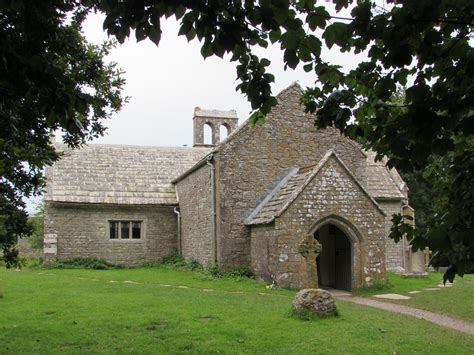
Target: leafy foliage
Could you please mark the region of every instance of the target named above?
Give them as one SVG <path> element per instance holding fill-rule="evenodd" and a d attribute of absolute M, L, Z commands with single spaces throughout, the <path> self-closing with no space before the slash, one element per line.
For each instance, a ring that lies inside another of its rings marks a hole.
<path fill-rule="evenodd" d="M 103 27 L 121 42 L 134 31 L 138 41 L 147 37 L 158 44 L 161 36 L 160 19 L 173 15 L 182 22 L 179 34 L 192 41 L 195 37 L 202 43 L 201 52 L 204 58 L 213 55 L 221 57 L 228 53 L 237 64 L 238 89 L 248 97 L 253 109 L 259 112 L 252 115 L 252 122 L 260 122 L 276 102 L 269 89 L 274 77 L 266 71 L 269 61 L 255 55 L 255 47 L 266 47 L 271 43 L 278 43 L 282 50 L 285 67 L 295 68 L 302 64 L 304 71 L 315 73 L 315 86 L 306 90 L 303 101 L 308 112 L 318 112 L 316 123 L 319 127 L 335 126 L 348 137 L 364 141 L 364 147 L 375 150 L 379 157 L 388 156 L 390 165 L 408 173 L 419 170 L 437 193 L 432 203 L 434 213 L 427 220 L 426 230 L 414 231 L 398 216 L 392 235 L 396 240 L 407 232 L 415 249 L 428 245 L 447 256 L 452 267 L 445 276 L 451 279 L 456 273 L 461 275 L 473 265 L 474 243 L 474 216 L 473 178 L 474 159 L 473 136 L 474 132 L 473 101 L 474 54 L 470 40 L 473 28 L 474 3 L 469 0 L 445 0 L 389 1 L 387 9 L 373 1 L 334 0 L 336 13 L 350 7 L 350 18 L 328 13 L 326 8 L 308 0 L 286 1 L 182 1 L 160 0 L 144 2 L 109 0 L 92 2 L 97 9 L 108 14 Z M 339 66 L 326 62 L 321 57 L 322 42 L 316 34 L 321 33 L 326 47 L 339 49 L 341 53 L 367 53 L 368 59 L 349 72 L 343 72 Z M 404 105 L 391 104 L 391 99 L 400 87 L 407 85 Z"/>
<path fill-rule="evenodd" d="M 28 237 L 28 241 L 31 248 L 36 249 L 43 249 L 44 231 L 44 201 L 41 201 L 37 206 L 36 211 L 33 216 L 28 217 L 28 221 L 31 226 L 33 230 L 31 235 Z"/>
<path fill-rule="evenodd" d="M 53 264 L 44 267 L 56 269 L 84 269 L 105 270 L 121 268 L 123 267 L 112 264 L 104 260 L 95 258 L 84 258 L 79 257 L 71 259 L 57 262 Z"/>
<path fill-rule="evenodd" d="M 250 269 L 244 268 L 236 268 L 229 270 L 225 272 L 221 271 L 218 265 L 214 263 L 210 263 L 204 268 L 198 261 L 194 260 L 185 260 L 183 257 L 176 254 L 172 254 L 162 259 L 161 265 L 165 265 L 174 269 L 183 270 L 200 271 L 207 275 L 211 276 L 213 278 L 231 278 L 236 280 L 240 280 L 246 278 L 253 278 L 253 274 Z"/>
<path fill-rule="evenodd" d="M 115 64 L 104 64 L 104 58 L 113 46 L 113 41 L 97 46 L 87 43 L 81 33 L 81 24 L 91 8 L 82 5 L 80 1 L 63 1 L 55 0 L 35 1 L 7 0 L 0 2 L 0 191 L 0 244 L 7 267 L 16 264 L 18 260 L 18 252 L 14 248 L 17 238 L 31 235 L 33 228 L 28 222 L 24 203 L 22 198 L 40 194 L 44 183 L 43 170 L 45 165 L 52 164 L 59 156 L 50 139 L 51 134 L 58 130 L 62 132 L 65 143 L 76 148 L 88 140 L 103 135 L 105 128 L 101 122 L 122 107 L 123 99 L 120 93 L 124 82 Z"/>

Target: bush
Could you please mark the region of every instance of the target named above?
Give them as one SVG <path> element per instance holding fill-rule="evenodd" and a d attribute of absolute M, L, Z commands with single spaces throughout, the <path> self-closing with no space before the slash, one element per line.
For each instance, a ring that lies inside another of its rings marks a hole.
<path fill-rule="evenodd" d="M 203 266 L 197 261 L 196 260 L 192 260 L 188 262 L 186 266 L 191 270 L 195 271 L 199 270 L 203 270 Z"/>
<path fill-rule="evenodd" d="M 28 218 L 28 220 L 30 224 L 33 228 L 33 233 L 27 238 L 30 248 L 31 248 L 35 250 L 41 249 L 43 248 L 44 230 L 44 224 L 43 217 L 41 216 L 33 216 Z"/>
<path fill-rule="evenodd" d="M 253 278 L 254 276 L 253 272 L 250 269 L 246 268 L 235 268 L 223 274 L 225 275 L 224 276 L 232 278 Z"/>
<path fill-rule="evenodd" d="M 222 277 L 222 274 L 217 264 L 215 263 L 209 263 L 207 267 L 206 268 L 206 273 L 212 277 L 217 278 Z"/>
<path fill-rule="evenodd" d="M 161 264 L 164 265 L 175 267 L 184 267 L 186 266 L 186 262 L 183 257 L 178 255 L 179 254 L 171 254 L 171 255 L 164 257 Z"/>
<path fill-rule="evenodd" d="M 89 269 L 102 270 L 122 268 L 121 266 L 118 266 L 101 259 L 91 258 L 83 258 L 80 257 L 71 259 L 57 262 L 53 264 L 45 266 L 49 268 L 68 269 Z"/>
<path fill-rule="evenodd" d="M 203 267 L 198 261 L 194 260 L 186 261 L 183 257 L 176 254 L 173 254 L 166 257 L 162 259 L 161 265 L 163 265 L 174 268 L 178 269 L 185 270 L 199 271 L 204 269 Z"/>

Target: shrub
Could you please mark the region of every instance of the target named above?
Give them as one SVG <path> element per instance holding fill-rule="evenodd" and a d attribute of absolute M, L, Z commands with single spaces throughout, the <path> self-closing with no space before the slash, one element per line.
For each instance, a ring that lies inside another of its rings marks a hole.
<path fill-rule="evenodd" d="M 234 268 L 225 273 L 224 272 L 224 276 L 232 278 L 253 278 L 254 276 L 253 272 L 250 269 L 246 268 Z"/>
<path fill-rule="evenodd" d="M 121 268 L 123 267 L 118 266 L 101 259 L 91 258 L 84 258 L 78 257 L 71 259 L 57 262 L 53 264 L 47 266 L 48 268 L 71 269 L 88 269 L 103 270 Z"/>
<path fill-rule="evenodd" d="M 195 271 L 199 270 L 203 270 L 203 267 L 198 261 L 194 260 L 190 260 L 186 265 L 188 269 Z"/>
<path fill-rule="evenodd" d="M 161 264 L 164 265 L 175 267 L 184 267 L 186 266 L 186 262 L 183 257 L 178 255 L 179 254 L 171 254 L 171 255 L 164 257 Z"/>
<path fill-rule="evenodd" d="M 215 278 L 222 277 L 222 274 L 218 267 L 217 263 L 209 263 L 206 268 L 206 270 L 205 270 L 207 274 Z"/>

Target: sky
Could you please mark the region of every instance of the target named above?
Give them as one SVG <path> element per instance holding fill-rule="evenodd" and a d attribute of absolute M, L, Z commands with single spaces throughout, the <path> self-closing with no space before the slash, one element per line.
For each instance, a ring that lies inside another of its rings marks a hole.
<path fill-rule="evenodd" d="M 162 39 L 158 47 L 149 40 L 136 42 L 134 35 L 112 51 L 107 60 L 116 62 L 125 72 L 126 83 L 123 93 L 131 98 L 121 111 L 104 123 L 108 128 L 105 136 L 95 140 L 91 143 L 163 146 L 192 146 L 192 120 L 194 108 L 226 110 L 236 109 L 240 124 L 249 117 L 251 110 L 250 105 L 243 94 L 234 90 L 237 85 L 235 68 L 236 63 L 230 62 L 229 56 L 223 58 L 213 57 L 204 60 L 200 53 L 200 43 L 196 41 L 188 42 L 184 36 L 178 36 L 179 24 L 173 17 L 162 23 Z M 314 73 L 305 73 L 302 68 L 284 70 L 283 53 L 278 46 L 273 45 L 266 49 L 260 50 L 256 53 L 271 60 L 269 71 L 275 75 L 275 83 L 271 86 L 274 96 L 294 82 L 299 82 L 302 87 L 312 86 L 315 80 Z M 89 42 L 98 43 L 108 38 L 102 27 L 104 17 L 100 15 L 90 15 L 84 26 L 84 33 Z M 355 56 L 343 57 L 336 51 L 323 50 L 323 56 L 347 69 L 352 68 L 358 60 Z"/>

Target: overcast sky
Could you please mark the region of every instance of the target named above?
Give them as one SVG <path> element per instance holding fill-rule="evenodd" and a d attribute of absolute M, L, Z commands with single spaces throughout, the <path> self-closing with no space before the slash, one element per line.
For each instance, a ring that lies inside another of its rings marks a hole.
<path fill-rule="evenodd" d="M 185 37 L 177 35 L 180 24 L 171 17 L 162 24 L 163 35 L 159 46 L 154 45 L 151 41 L 147 40 L 137 43 L 133 35 L 123 44 L 114 49 L 107 59 L 118 63 L 125 72 L 126 83 L 124 93 L 131 98 L 123 109 L 106 122 L 108 129 L 106 136 L 93 141 L 93 143 L 168 146 L 192 146 L 192 118 L 195 107 L 224 110 L 237 109 L 240 124 L 249 116 L 250 106 L 245 97 L 234 89 L 237 85 L 235 67 L 236 63 L 230 62 L 229 57 L 223 59 L 215 57 L 203 59 L 200 53 L 200 43 L 196 41 L 188 43 Z M 275 82 L 272 87 L 272 93 L 276 94 L 297 80 L 304 87 L 314 84 L 314 74 L 304 72 L 302 68 L 283 70 L 282 52 L 276 45 L 258 52 L 259 56 L 269 58 L 272 63 L 268 69 L 275 77 Z M 94 43 L 99 43 L 108 37 L 102 29 L 103 15 L 94 15 L 89 17 L 84 26 L 84 33 L 88 40 Z M 349 69 L 357 62 L 354 57 L 349 58 L 342 57 L 336 52 L 323 51 L 323 56 Z"/>

